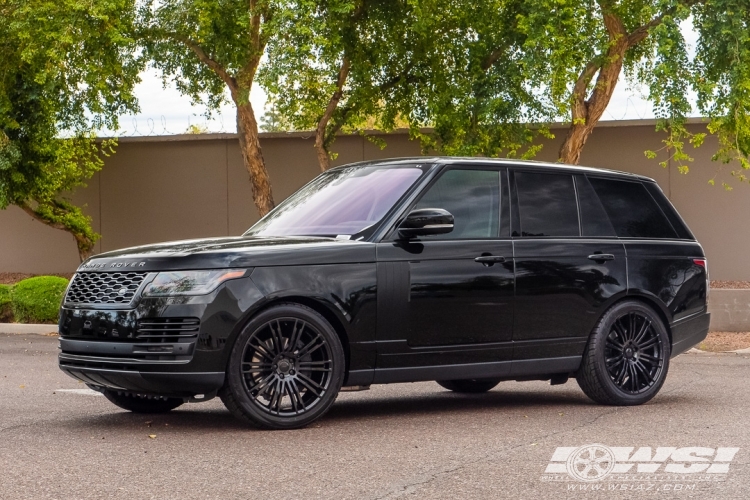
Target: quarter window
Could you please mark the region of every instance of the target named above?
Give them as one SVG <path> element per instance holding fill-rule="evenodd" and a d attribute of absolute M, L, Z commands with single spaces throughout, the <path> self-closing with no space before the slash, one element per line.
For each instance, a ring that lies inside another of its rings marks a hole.
<path fill-rule="evenodd" d="M 591 177 L 590 182 L 598 195 L 614 227 L 618 237 L 647 238 L 676 238 L 677 235 L 664 214 L 652 197 L 641 183 L 606 179 Z"/>
<path fill-rule="evenodd" d="M 572 175 L 548 174 L 516 171 L 515 176 L 520 218 L 521 236 L 529 237 L 538 236 L 575 237 L 580 235 L 577 204 Z"/>
<path fill-rule="evenodd" d="M 498 170 L 475 170 L 453 169 L 442 174 L 440 178 L 428 189 L 416 205 L 414 209 L 433 208 L 439 208 L 449 211 L 454 217 L 454 230 L 450 233 L 422 238 L 427 239 L 470 239 L 497 238 L 499 233 L 500 195 L 500 176 Z"/>

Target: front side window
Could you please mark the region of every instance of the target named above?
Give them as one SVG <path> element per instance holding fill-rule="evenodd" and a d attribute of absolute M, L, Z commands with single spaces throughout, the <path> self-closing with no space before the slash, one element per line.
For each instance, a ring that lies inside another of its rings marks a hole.
<path fill-rule="evenodd" d="M 322 174 L 290 197 L 244 234 L 248 236 L 318 236 L 358 238 L 374 228 L 417 180 L 422 176 L 423 172 L 419 165 L 391 167 L 365 165 L 333 170 Z"/>
<path fill-rule="evenodd" d="M 664 214 L 643 185 L 639 182 L 633 182 L 590 177 L 591 184 L 598 195 L 610 219 L 618 237 L 647 238 L 676 238 L 677 235 Z"/>
<path fill-rule="evenodd" d="M 496 170 L 451 169 L 445 172 L 425 193 L 414 208 L 418 209 L 429 208 L 439 208 L 449 211 L 454 217 L 454 230 L 447 234 L 423 237 L 425 239 L 474 239 L 497 238 L 499 234 L 500 194 L 500 173 Z"/>
<path fill-rule="evenodd" d="M 580 235 L 576 195 L 572 175 L 550 174 L 516 171 L 515 178 L 519 210 L 521 236 L 528 237 L 576 237 Z"/>

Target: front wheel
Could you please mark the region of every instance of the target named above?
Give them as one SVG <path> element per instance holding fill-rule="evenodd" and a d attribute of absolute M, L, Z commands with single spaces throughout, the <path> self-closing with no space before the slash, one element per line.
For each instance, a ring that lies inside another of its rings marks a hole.
<path fill-rule="evenodd" d="M 178 398 L 149 397 L 132 394 L 105 389 L 102 394 L 111 402 L 117 406 L 126 410 L 136 413 L 166 413 L 182 405 L 184 401 Z"/>
<path fill-rule="evenodd" d="M 586 395 L 595 401 L 602 404 L 623 406 L 643 404 L 653 398 L 662 387 L 668 371 L 671 348 L 669 338 L 664 323 L 653 309 L 639 301 L 625 301 L 614 305 L 602 317 L 592 333 L 579 370 L 576 375 L 577 382 Z"/>
<path fill-rule="evenodd" d="M 262 428 L 277 429 L 292 429 L 306 426 L 326 413 L 335 400 L 343 382 L 345 371 L 345 357 L 340 339 L 328 321 L 311 308 L 297 304 L 282 304 L 267 309 L 251 320 L 238 337 L 231 351 L 225 385 L 218 393 L 226 407 L 237 417 Z"/>
<path fill-rule="evenodd" d="M 499 384 L 500 380 L 476 379 L 466 379 L 464 380 L 453 380 L 435 381 L 441 386 L 454 392 L 463 393 L 483 393 L 490 390 Z"/>

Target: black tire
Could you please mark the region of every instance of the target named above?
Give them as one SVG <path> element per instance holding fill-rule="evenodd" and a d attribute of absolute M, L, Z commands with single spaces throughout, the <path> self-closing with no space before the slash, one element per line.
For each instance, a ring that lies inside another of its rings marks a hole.
<path fill-rule="evenodd" d="M 467 379 L 465 380 L 453 380 L 435 381 L 441 386 L 454 392 L 463 393 L 484 393 L 492 389 L 500 383 L 500 380 L 474 379 Z"/>
<path fill-rule="evenodd" d="M 180 406 L 185 402 L 181 399 L 175 398 L 163 398 L 137 395 L 105 389 L 102 394 L 111 402 L 117 406 L 126 410 L 137 413 L 166 413 Z"/>
<path fill-rule="evenodd" d="M 328 321 L 313 309 L 299 304 L 284 303 L 265 310 L 252 319 L 238 336 L 230 353 L 225 384 L 218 394 L 231 413 L 241 420 L 265 429 L 291 429 L 303 427 L 323 416 L 334 402 L 342 385 L 345 373 L 345 356 L 340 339 Z"/>
<path fill-rule="evenodd" d="M 589 398 L 601 404 L 621 406 L 639 405 L 648 402 L 660 391 L 668 372 L 671 347 L 666 327 L 658 314 L 650 307 L 638 301 L 627 300 L 616 304 L 606 311 L 592 332 L 581 366 L 576 374 L 576 380 L 583 391 Z"/>

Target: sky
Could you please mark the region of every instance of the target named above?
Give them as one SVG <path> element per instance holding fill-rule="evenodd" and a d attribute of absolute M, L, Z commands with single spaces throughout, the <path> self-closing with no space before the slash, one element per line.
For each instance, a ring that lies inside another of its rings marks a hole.
<path fill-rule="evenodd" d="M 219 112 L 215 112 L 211 120 L 206 120 L 204 107 L 191 105 L 190 99 L 181 95 L 174 85 L 169 82 L 165 88 L 157 71 L 151 69 L 141 74 L 142 82 L 135 88 L 141 110 L 140 114 L 120 116 L 120 136 L 170 135 L 184 133 L 192 124 L 212 132 L 236 132 L 234 107 L 227 103 Z M 622 120 L 645 119 L 654 117 L 652 106 L 643 98 L 639 89 L 630 89 L 622 77 L 601 120 Z M 251 92 L 251 100 L 258 121 L 264 112 L 267 98 L 263 89 L 256 85 Z M 692 23 L 689 19 L 683 25 L 683 32 L 689 45 L 694 47 L 697 39 L 697 34 L 693 29 Z"/>

